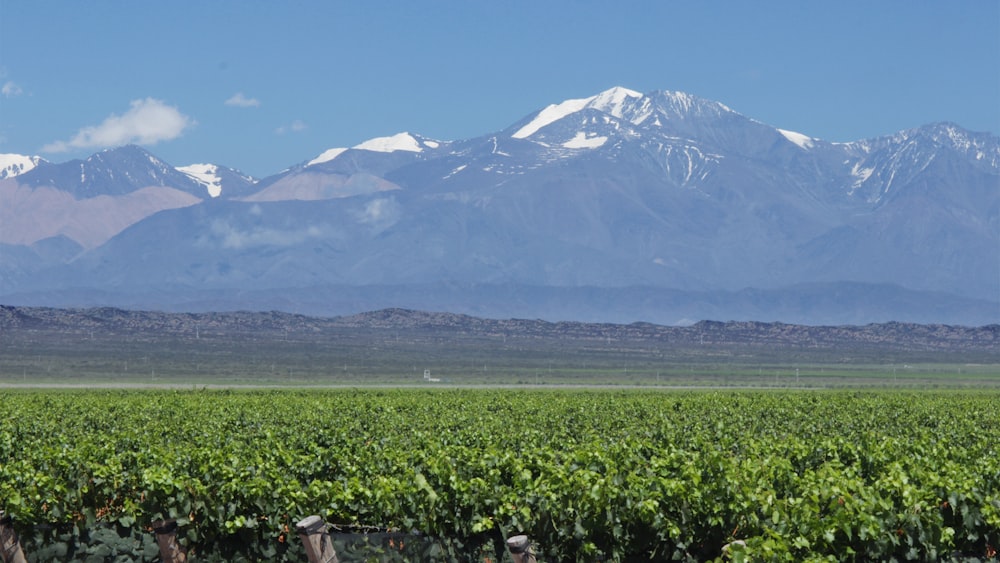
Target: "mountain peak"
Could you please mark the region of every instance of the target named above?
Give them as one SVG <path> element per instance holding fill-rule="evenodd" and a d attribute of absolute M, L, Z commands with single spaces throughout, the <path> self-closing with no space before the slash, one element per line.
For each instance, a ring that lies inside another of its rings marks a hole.
<path fill-rule="evenodd" d="M 354 150 L 364 150 L 374 152 L 390 153 L 399 151 L 421 153 L 427 148 L 437 149 L 442 143 L 406 132 L 402 132 L 392 136 L 372 138 L 350 148 Z M 351 149 L 337 147 L 328 149 L 305 164 L 306 167 L 334 160 L 343 153 Z"/>
<path fill-rule="evenodd" d="M 195 180 L 205 188 L 209 196 L 213 198 L 220 197 L 225 192 L 227 196 L 237 195 L 253 186 L 257 180 L 231 168 L 207 163 L 176 167 L 176 170 Z"/>
<path fill-rule="evenodd" d="M 15 177 L 25 173 L 33 169 L 41 163 L 47 161 L 37 156 L 29 156 L 23 155 L 6 153 L 8 154 L 0 154 L 0 180 Z"/>
<path fill-rule="evenodd" d="M 952 122 L 935 122 L 914 130 L 918 135 L 922 135 L 942 144 L 948 144 L 960 147 L 965 147 L 970 144 L 975 142 L 976 138 L 982 135 L 971 132 Z"/>
<path fill-rule="evenodd" d="M 139 163 L 147 163 L 162 175 L 173 168 L 142 147 L 134 144 L 129 144 L 117 147 L 109 148 L 93 154 L 83 161 L 88 164 L 102 166 L 115 166 L 126 164 L 134 166 Z"/>
<path fill-rule="evenodd" d="M 521 139 L 529 137 L 544 127 L 567 116 L 588 108 L 608 113 L 619 118 L 623 116 L 625 108 L 630 102 L 644 97 L 641 93 L 622 87 L 617 86 L 590 97 L 579 99 L 571 99 L 555 104 L 550 105 L 538 112 L 532 120 L 513 133 L 512 137 Z"/>
<path fill-rule="evenodd" d="M 220 196 L 222 192 L 222 181 L 218 174 L 218 166 L 211 164 L 193 164 L 187 166 L 177 167 L 177 170 L 189 176 L 204 186 L 211 197 L 215 198 Z"/>
<path fill-rule="evenodd" d="M 619 86 L 615 86 L 596 95 L 591 98 L 588 107 L 609 113 L 617 117 L 621 117 L 624 105 L 631 99 L 644 98 L 642 93 Z"/>
<path fill-rule="evenodd" d="M 723 104 L 682 92 L 665 90 L 644 94 L 624 87 L 616 86 L 588 98 L 572 99 L 548 106 L 541 110 L 510 136 L 521 139 L 530 137 L 543 128 L 568 116 L 586 109 L 592 109 L 629 122 L 635 125 L 641 125 L 653 116 L 653 125 L 662 125 L 661 118 L 667 119 L 695 117 L 717 117 L 735 112 Z"/>
<path fill-rule="evenodd" d="M 940 122 L 930 124 L 915 130 L 916 135 L 926 138 L 938 145 L 949 147 L 959 152 L 970 156 L 978 161 L 985 161 L 996 167 L 1000 161 L 1000 138 L 990 133 L 971 132 L 952 122 Z"/>
<path fill-rule="evenodd" d="M 659 110 L 673 116 L 685 116 L 689 115 L 704 116 L 718 116 L 730 113 L 735 113 L 731 108 L 719 102 L 703 98 L 683 92 L 664 90 L 655 93 L 655 101 Z"/>
<path fill-rule="evenodd" d="M 86 198 L 102 195 L 123 195 L 147 187 L 159 186 L 170 187 L 201 196 L 205 188 L 193 178 L 177 170 L 140 146 L 134 145 L 125 145 L 96 152 L 84 160 L 75 160 L 43 167 L 38 167 L 23 175 L 22 182 L 31 186 L 54 186 L 80 197 Z"/>
<path fill-rule="evenodd" d="M 127 144 L 119 146 L 107 148 L 93 154 L 87 158 L 88 161 L 102 158 L 107 155 L 125 155 L 129 156 L 134 155 L 147 156 L 152 156 L 152 154 L 144 148 L 135 144 Z"/>
<path fill-rule="evenodd" d="M 352 148 L 359 150 L 366 150 L 376 152 L 394 152 L 398 151 L 417 152 L 423 152 L 423 147 L 419 140 L 407 132 L 402 132 L 395 135 L 370 139 Z"/>
<path fill-rule="evenodd" d="M 972 132 L 952 122 L 935 122 L 915 128 L 904 130 L 888 136 L 857 141 L 848 144 L 867 152 L 873 152 L 881 148 L 901 146 L 922 147 L 930 154 L 938 147 L 946 147 L 966 156 L 994 167 L 1000 166 L 1000 136 L 987 132 Z"/>

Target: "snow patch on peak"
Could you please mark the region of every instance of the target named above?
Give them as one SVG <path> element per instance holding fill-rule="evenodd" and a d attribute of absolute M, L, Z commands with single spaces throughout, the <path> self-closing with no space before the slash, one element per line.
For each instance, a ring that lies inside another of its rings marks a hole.
<path fill-rule="evenodd" d="M 352 147 L 350 149 L 389 153 L 398 151 L 417 152 L 423 152 L 424 148 L 436 149 L 440 147 L 442 143 L 437 141 L 416 137 L 406 132 L 402 132 L 393 136 L 373 138 Z M 306 163 L 306 167 L 334 160 L 349 149 L 345 148 L 330 148 Z"/>
<path fill-rule="evenodd" d="M 593 97 L 587 107 L 589 107 L 600 110 L 620 118 L 623 116 L 623 107 L 629 98 L 641 98 L 644 96 L 640 93 L 623 87 L 614 87 L 599 94 Z"/>
<path fill-rule="evenodd" d="M 422 152 L 423 148 L 417 139 L 407 132 L 403 132 L 392 136 L 375 138 L 371 139 L 353 147 L 355 149 L 389 153 L 398 151 L 417 152 Z"/>
<path fill-rule="evenodd" d="M 566 100 L 560 103 L 550 105 L 543 109 L 527 124 L 514 133 L 511 137 L 521 139 L 529 137 L 544 127 L 567 116 L 587 108 L 597 109 L 619 118 L 623 116 L 625 105 L 629 98 L 643 98 L 641 93 L 621 87 L 615 87 L 588 98 Z"/>
<path fill-rule="evenodd" d="M 589 137 L 587 133 L 580 131 L 582 132 L 577 132 L 574 138 L 562 144 L 563 147 L 572 149 L 585 148 L 597 148 L 604 145 L 609 138 L 605 136 L 598 136 L 591 134 Z"/>
<path fill-rule="evenodd" d="M 863 185 L 871 176 L 875 169 L 874 167 L 865 167 L 858 163 L 852 165 L 851 174 L 855 179 L 849 191 L 849 195 L 853 195 L 855 191 Z"/>
<path fill-rule="evenodd" d="M 810 149 L 814 147 L 816 140 L 800 133 L 788 130 L 778 129 L 778 132 L 791 142 L 803 149 Z"/>
<path fill-rule="evenodd" d="M 306 166 L 310 166 L 326 162 L 333 160 L 348 149 L 344 148 L 332 148 L 325 151 L 307 163 Z"/>
<path fill-rule="evenodd" d="M 656 93 L 655 102 L 661 112 L 666 112 L 666 116 L 686 116 L 690 115 L 713 116 L 719 116 L 730 113 L 736 113 L 730 108 L 719 102 L 703 99 L 685 92 L 664 90 Z"/>
<path fill-rule="evenodd" d="M 150 163 L 154 166 L 163 168 L 166 167 L 165 163 L 164 163 L 160 160 L 151 154 L 150 153 L 147 157 Z"/>
<path fill-rule="evenodd" d="M 191 165 L 175 168 L 179 171 L 187 175 L 206 187 L 209 195 L 213 198 L 220 197 L 222 190 L 222 180 L 218 173 L 218 166 L 211 164 L 193 164 Z"/>
<path fill-rule="evenodd" d="M 0 154 L 0 179 L 11 178 L 25 173 L 36 167 L 43 159 L 36 156 L 28 156 L 17 154 Z"/>
<path fill-rule="evenodd" d="M 666 91 L 664 93 L 669 100 L 677 106 L 685 111 L 690 111 L 697 101 L 695 97 L 684 92 L 674 91 Z"/>
<path fill-rule="evenodd" d="M 967 131 L 952 123 L 944 122 L 931 125 L 927 127 L 932 139 L 936 142 L 942 144 L 949 145 L 959 150 L 966 151 L 977 147 L 978 144 L 974 139 Z"/>
<path fill-rule="evenodd" d="M 527 138 L 542 128 L 571 114 L 579 111 L 585 108 L 587 104 L 593 98 L 586 98 L 584 99 L 577 99 L 567 100 L 560 103 L 550 105 L 540 111 L 533 120 L 521 128 L 512 135 L 513 138 Z"/>

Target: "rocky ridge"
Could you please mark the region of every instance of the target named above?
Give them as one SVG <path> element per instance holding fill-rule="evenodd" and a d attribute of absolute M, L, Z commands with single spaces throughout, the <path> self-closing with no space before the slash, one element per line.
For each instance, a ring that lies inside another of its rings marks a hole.
<path fill-rule="evenodd" d="M 270 338 L 294 338 L 307 341 L 320 341 L 349 334 L 356 336 L 390 333 L 407 336 L 420 335 L 443 339 L 505 338 L 538 341 L 607 342 L 644 344 L 757 347 L 780 349 L 881 349 L 897 351 L 986 353 L 1000 359 L 1000 324 L 972 327 L 940 324 L 888 323 L 836 326 L 809 326 L 775 322 L 703 321 L 684 327 L 665 326 L 648 323 L 616 324 L 608 323 L 556 322 L 527 319 L 489 319 L 465 315 L 393 308 L 346 316 L 324 318 L 277 312 L 168 313 L 111 308 L 69 309 L 0 306 L 0 335 L 21 332 L 73 335 L 129 334 L 136 337 L 155 338 L 187 337 Z"/>

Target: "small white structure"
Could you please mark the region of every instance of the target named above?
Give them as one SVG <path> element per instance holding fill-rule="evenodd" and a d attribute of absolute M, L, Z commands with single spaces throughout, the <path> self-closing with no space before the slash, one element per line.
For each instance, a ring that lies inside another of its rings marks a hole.
<path fill-rule="evenodd" d="M 431 372 L 429 369 L 425 369 L 424 372 L 424 380 L 432 383 L 442 381 L 438 378 L 432 378 L 431 376 Z"/>

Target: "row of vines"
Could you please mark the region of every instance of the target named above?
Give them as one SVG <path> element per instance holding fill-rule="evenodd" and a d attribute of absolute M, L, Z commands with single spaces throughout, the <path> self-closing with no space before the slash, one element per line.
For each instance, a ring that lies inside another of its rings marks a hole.
<path fill-rule="evenodd" d="M 535 542 L 540 561 L 731 560 L 988 560 L 1000 545 L 1000 394 L 952 392 L 658 392 L 654 391 L 370 390 L 322 391 L 0 391 L 0 509 L 10 516 L 32 560 L 155 560 L 158 552 L 149 530 L 156 519 L 177 519 L 181 541 L 193 560 L 305 560 L 294 524 L 311 513 L 349 529 L 375 528 L 422 539 L 390 542 L 407 559 L 403 543 L 434 551 L 431 559 L 486 560 L 505 536 L 525 533 Z"/>

